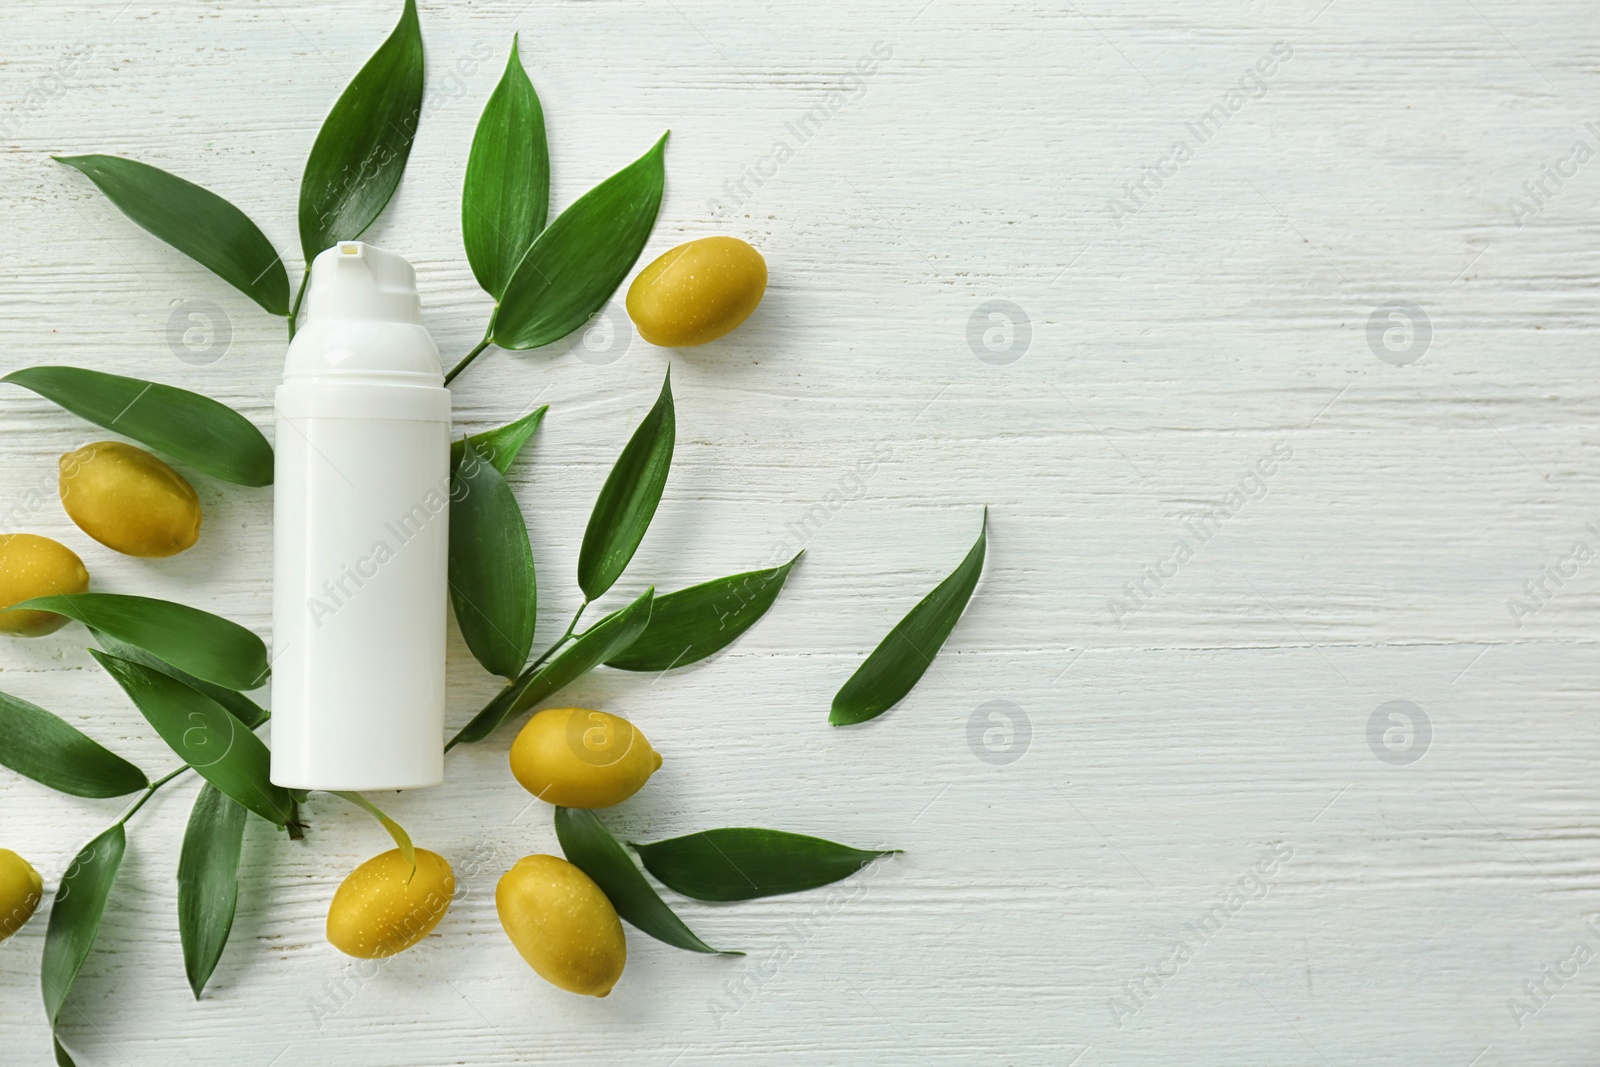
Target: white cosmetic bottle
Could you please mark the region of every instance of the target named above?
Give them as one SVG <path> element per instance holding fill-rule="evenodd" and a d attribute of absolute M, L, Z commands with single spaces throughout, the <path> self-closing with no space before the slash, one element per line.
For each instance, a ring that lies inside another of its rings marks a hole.
<path fill-rule="evenodd" d="M 436 346 L 422 324 L 414 270 L 404 258 L 361 242 L 342 242 L 315 257 L 301 327 L 288 348 L 283 384 L 276 390 L 276 430 L 271 781 L 287 788 L 332 790 L 384 790 L 438 785 L 443 779 L 444 710 L 450 431 L 451 407 Z"/>

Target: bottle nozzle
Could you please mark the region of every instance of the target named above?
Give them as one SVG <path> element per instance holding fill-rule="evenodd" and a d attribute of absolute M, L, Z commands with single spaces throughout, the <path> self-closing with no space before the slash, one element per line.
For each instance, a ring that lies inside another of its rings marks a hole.
<path fill-rule="evenodd" d="M 405 258 L 361 241 L 342 241 L 318 254 L 312 263 L 308 292 L 299 327 L 286 353 L 285 381 L 335 380 L 350 382 L 360 379 L 437 387 L 443 381 L 436 347 L 422 326 L 415 271 Z"/>
<path fill-rule="evenodd" d="M 344 241 L 320 253 L 313 262 L 305 314 L 306 324 L 332 319 L 384 321 L 418 324 L 421 320 L 414 268 L 403 258 L 361 241 Z"/>

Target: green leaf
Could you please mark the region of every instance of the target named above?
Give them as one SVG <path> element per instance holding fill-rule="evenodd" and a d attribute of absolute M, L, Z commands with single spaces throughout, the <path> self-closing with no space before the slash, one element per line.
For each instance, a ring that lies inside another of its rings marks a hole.
<path fill-rule="evenodd" d="M 587 600 L 593 601 L 605 593 L 623 573 L 643 538 L 657 508 L 668 475 L 674 447 L 675 413 L 670 387 L 670 368 L 659 397 L 620 455 L 596 501 L 582 543 L 578 565 L 578 582 Z"/>
<path fill-rule="evenodd" d="M 903 699 L 921 678 L 960 618 L 977 584 L 985 559 L 987 514 L 985 509 L 980 535 L 962 563 L 898 623 L 834 697 L 829 720 L 834 725 L 850 725 L 873 719 Z"/>
<path fill-rule="evenodd" d="M 57 1063 L 72 1067 L 73 1061 L 59 1041 L 60 1012 L 96 940 L 110 892 L 125 853 L 126 838 L 123 824 L 119 822 L 99 835 L 79 852 L 62 878 L 51 909 L 41 963 L 41 985 L 48 1023 L 52 1031 Z"/>
<path fill-rule="evenodd" d="M 186 972 L 195 999 L 199 999 L 226 946 L 236 910 L 240 862 L 247 811 L 207 781 L 198 794 L 187 825 L 178 868 L 178 919 Z"/>
<path fill-rule="evenodd" d="M 860 850 L 815 837 L 781 831 L 752 828 L 727 828 L 711 830 L 650 844 L 634 844 L 647 870 L 665 885 L 691 898 L 710 901 L 734 901 L 801 891 L 832 883 L 855 873 L 874 860 L 898 851 Z"/>
<path fill-rule="evenodd" d="M 652 888 L 622 845 L 590 810 L 556 807 L 554 818 L 556 833 L 566 858 L 582 870 L 605 892 L 621 918 L 645 933 L 675 947 L 703 953 L 741 955 L 745 953 L 711 948 L 691 931 Z"/>
<path fill-rule="evenodd" d="M 628 605 L 605 617 L 547 662 L 527 668 L 464 727 L 447 745 L 447 750 L 462 742 L 477 742 L 487 737 L 508 718 L 546 699 L 591 669 L 620 653 L 646 629 L 650 618 L 653 596 L 653 587 Z"/>
<path fill-rule="evenodd" d="M 529 349 L 553 343 L 580 327 L 609 300 L 641 254 L 655 222 L 664 188 L 665 134 L 646 154 L 581 197 L 539 234 L 506 283 L 492 327 L 492 342 L 504 349 Z"/>
<path fill-rule="evenodd" d="M 522 512 L 504 476 L 468 442 L 461 462 L 452 475 L 448 563 L 450 595 L 460 629 L 469 649 L 484 668 L 507 679 L 516 676 L 527 660 L 534 633 L 536 614 L 536 577 L 531 545 Z"/>
<path fill-rule="evenodd" d="M 24 700 L 0 692 L 0 763 L 50 788 L 78 797 L 103 798 L 122 796 L 145 788 L 150 784 L 145 774 L 137 767 L 108 750 L 59 717 Z"/>
<path fill-rule="evenodd" d="M 254 729 L 266 722 L 270 716 L 266 710 L 242 693 L 200 679 L 135 646 L 116 639 L 107 634 L 91 629 L 90 633 L 98 644 L 109 654 L 149 667 L 196 689 L 215 700 L 242 722 L 247 728 Z"/>
<path fill-rule="evenodd" d="M 12 605 L 13 609 L 35 609 L 60 613 L 112 638 L 136 646 L 180 670 L 226 688 L 243 691 L 258 688 L 266 681 L 269 669 L 266 646 L 253 632 L 231 621 L 198 609 L 164 600 L 122 594 L 82 593 L 40 597 Z"/>
<path fill-rule="evenodd" d="M 549 408 L 545 404 L 512 423 L 453 442 L 451 454 L 452 469 L 460 463 L 468 440 L 500 473 L 505 474 L 540 424 Z"/>
<path fill-rule="evenodd" d="M 414 876 L 416 867 L 416 860 L 414 844 L 408 834 L 400 824 L 388 816 L 374 804 L 359 793 L 351 791 L 333 791 L 334 795 L 338 796 L 360 807 L 375 818 L 395 842 L 404 859 L 410 864 Z"/>
<path fill-rule="evenodd" d="M 648 627 L 641 637 L 606 665 L 617 669 L 657 672 L 697 662 L 727 646 L 760 619 L 773 603 L 803 551 L 781 567 L 724 577 L 656 598 Z"/>
<path fill-rule="evenodd" d="M 90 422 L 134 440 L 173 459 L 222 480 L 253 487 L 271 485 L 273 478 L 273 452 L 265 437 L 248 419 L 217 401 L 183 389 L 144 380 L 67 366 L 41 366 L 18 370 L 0 379 L 30 390 Z"/>
<path fill-rule="evenodd" d="M 275 825 L 283 828 L 293 814 L 293 801 L 287 791 L 269 781 L 270 754 L 265 744 L 225 709 L 205 695 L 153 669 L 91 649 L 91 654 L 125 691 L 149 723 L 180 758 L 223 793 Z"/>
<path fill-rule="evenodd" d="M 414 0 L 405 0 L 403 12 L 394 30 L 348 85 L 323 123 L 307 161 L 300 189 L 299 227 L 305 261 L 309 265 L 318 253 L 342 240 L 354 240 L 377 219 L 399 185 L 416 134 L 424 90 L 424 49 Z"/>
<path fill-rule="evenodd" d="M 270 313 L 281 316 L 289 314 L 289 285 L 286 270 L 275 248 L 254 223 L 236 206 L 206 189 L 153 166 L 129 159 L 104 154 L 52 158 L 83 173 L 124 213 L 138 225 L 218 275 Z"/>
<path fill-rule="evenodd" d="M 540 102 L 520 60 L 516 36 L 503 77 L 493 92 L 479 120 L 466 168 L 462 205 L 462 229 L 467 258 L 480 285 L 499 302 L 511 275 L 546 223 L 549 194 L 549 166 L 544 119 Z"/>

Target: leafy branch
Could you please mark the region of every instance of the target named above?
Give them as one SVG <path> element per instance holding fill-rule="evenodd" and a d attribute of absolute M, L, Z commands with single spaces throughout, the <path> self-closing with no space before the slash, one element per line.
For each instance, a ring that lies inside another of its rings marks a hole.
<path fill-rule="evenodd" d="M 270 717 L 248 694 L 267 680 L 266 645 L 246 628 L 195 608 L 147 597 L 83 593 L 35 598 L 14 607 L 62 614 L 87 626 L 101 648 L 90 652 L 183 763 L 156 780 L 49 711 L 0 693 L 0 763 L 61 793 L 84 797 L 135 797 L 120 818 L 81 850 L 61 879 L 51 909 L 40 975 L 58 1064 L 73 1065 L 58 1036 L 60 1012 L 91 949 L 126 849 L 128 823 L 161 788 L 191 770 L 204 780 L 190 815 L 179 864 L 178 911 L 187 978 L 198 998 L 217 966 L 232 928 L 245 828 L 251 813 L 298 839 L 305 793 L 272 784 L 267 747 L 254 732 Z M 730 645 L 770 610 L 800 557 L 657 596 L 653 584 L 580 632 L 583 615 L 627 574 L 662 500 L 674 453 L 676 416 L 669 375 L 601 486 L 583 535 L 575 579 L 583 600 L 563 633 L 530 662 L 537 611 L 537 581 L 529 528 L 506 475 L 547 415 L 543 407 L 503 426 L 453 442 L 448 577 L 454 615 L 473 658 L 507 683 L 444 747 L 480 741 L 598 667 L 656 674 L 701 661 Z M 475 280 L 495 301 L 481 340 L 442 377 L 449 385 L 490 346 L 515 351 L 546 347 L 582 328 L 612 297 L 641 255 L 655 224 L 665 187 L 665 132 L 648 150 L 550 219 L 548 147 L 544 115 L 514 38 L 506 67 L 480 118 L 466 165 L 461 204 L 464 247 Z M 281 255 L 246 213 L 207 188 L 139 161 L 104 154 L 55 157 L 85 176 L 132 221 L 202 265 L 285 323 L 292 342 L 316 254 L 341 241 L 357 239 L 377 221 L 399 187 L 416 135 L 423 95 L 424 50 L 415 0 L 405 0 L 399 22 L 337 100 L 318 132 L 299 185 L 298 228 L 305 268 L 293 290 Z M 651 844 L 626 846 L 589 810 L 555 809 L 561 847 L 605 892 L 623 919 L 669 944 L 716 953 L 681 921 L 629 856 L 630 846 L 660 883 L 693 899 L 735 900 L 812 888 L 843 878 L 885 854 L 780 831 L 730 827 Z M 265 437 L 242 415 L 210 398 L 169 385 L 71 367 L 41 366 L 0 378 L 216 478 L 249 487 L 271 484 L 274 454 Z M 983 532 L 963 563 L 895 628 L 834 699 L 834 721 L 858 722 L 879 714 L 909 693 L 954 628 L 981 574 L 987 541 Z M 340 794 L 380 820 L 416 872 L 417 851 L 402 828 L 359 793 Z"/>

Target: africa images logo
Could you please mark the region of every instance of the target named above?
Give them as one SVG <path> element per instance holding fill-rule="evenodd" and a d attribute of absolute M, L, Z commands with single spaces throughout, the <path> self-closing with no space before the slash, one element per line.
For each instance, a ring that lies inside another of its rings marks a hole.
<path fill-rule="evenodd" d="M 1293 58 L 1293 48 L 1288 42 L 1278 42 L 1238 79 L 1237 85 L 1223 93 L 1220 99 L 1184 124 L 1182 137 L 1172 143 L 1167 152 L 1151 163 L 1144 164 L 1138 177 L 1123 184 L 1122 198 L 1111 197 L 1106 205 L 1114 221 L 1121 227 L 1127 217 L 1137 213 L 1150 203 L 1159 188 L 1178 175 L 1182 167 L 1194 159 L 1198 151 L 1217 136 L 1228 121 L 1251 101 L 1264 98 L 1269 92 L 1268 80 Z"/>
<path fill-rule="evenodd" d="M 1577 977 L 1579 973 L 1596 955 L 1595 944 L 1600 942 L 1600 912 L 1589 917 L 1585 923 L 1586 935 L 1574 942 L 1570 952 L 1542 968 L 1537 978 L 1524 980 L 1521 998 L 1514 996 L 1507 999 L 1507 1007 L 1516 1029 L 1522 1029 L 1528 1020 L 1535 1018 L 1566 985 Z"/>
<path fill-rule="evenodd" d="M 1145 566 L 1137 577 L 1123 582 L 1125 600 L 1112 595 L 1107 600 L 1107 609 L 1114 623 L 1121 629 L 1128 617 L 1141 610 L 1163 591 L 1167 582 L 1176 577 L 1182 567 L 1249 503 L 1263 499 L 1270 493 L 1270 480 L 1295 453 L 1287 439 L 1276 443 L 1249 468 L 1238 484 L 1219 499 L 1211 500 L 1198 510 L 1182 515 L 1184 535 L 1175 540 L 1171 551 L 1154 563 Z"/>
<path fill-rule="evenodd" d="M 1128 1020 L 1149 1003 L 1157 991 L 1169 981 L 1247 905 L 1266 899 L 1271 889 L 1270 879 L 1295 856 L 1295 850 L 1291 845 L 1281 842 L 1269 846 L 1269 855 L 1254 864 L 1228 888 L 1222 896 L 1193 922 L 1184 922 L 1184 932 L 1172 938 L 1166 951 L 1157 963 L 1146 966 L 1139 975 L 1123 982 L 1122 997 L 1113 996 L 1108 999 L 1108 1006 L 1114 1023 L 1120 1031 Z"/>
<path fill-rule="evenodd" d="M 706 212 L 713 217 L 720 217 L 753 199 L 756 189 L 778 174 L 779 170 L 837 114 L 866 96 L 868 89 L 867 80 L 878 72 L 882 62 L 892 58 L 894 50 L 890 43 L 880 40 L 873 44 L 869 53 L 861 56 L 810 108 L 783 124 L 785 133 L 774 141 L 769 151 L 743 167 L 738 177 L 725 180 L 721 188 L 726 200 L 713 196 L 706 200 Z"/>
<path fill-rule="evenodd" d="M 1596 156 L 1596 145 L 1600 145 L 1600 127 L 1590 120 L 1584 124 L 1584 129 L 1594 140 L 1594 144 L 1582 137 L 1576 138 L 1565 155 L 1551 162 L 1542 164 L 1538 176 L 1523 183 L 1521 190 L 1524 200 L 1514 196 L 1508 198 L 1508 211 L 1520 229 L 1532 218 L 1541 213 L 1568 181 L 1576 177 L 1585 164 Z"/>
<path fill-rule="evenodd" d="M 315 629 L 319 630 L 324 626 L 326 618 L 336 615 L 370 581 L 377 578 L 383 566 L 395 558 L 399 549 L 418 537 L 437 516 L 445 515 L 448 522 L 447 501 L 462 499 L 453 490 L 452 482 L 448 479 L 430 490 L 406 512 L 383 524 L 383 530 L 394 538 L 394 546 L 385 538 L 377 538 L 367 554 L 340 567 L 339 572 L 322 583 L 321 591 L 327 600 L 314 595 L 307 598 L 306 607 Z"/>

